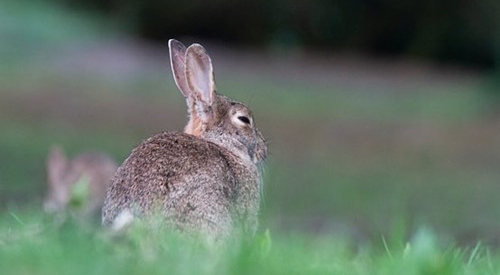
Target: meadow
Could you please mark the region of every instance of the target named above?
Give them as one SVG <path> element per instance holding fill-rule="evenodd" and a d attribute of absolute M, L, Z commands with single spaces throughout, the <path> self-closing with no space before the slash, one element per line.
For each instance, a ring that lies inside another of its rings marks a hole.
<path fill-rule="evenodd" d="M 232 243 L 219 247 L 208 247 L 168 232 L 145 233 L 140 227 L 120 239 L 112 236 L 97 225 L 81 224 L 71 220 L 59 225 L 42 213 L 41 206 L 46 186 L 45 160 L 51 144 L 61 144 L 70 156 L 86 150 L 105 151 L 121 162 L 138 142 L 155 133 L 166 130 L 181 130 L 186 120 L 185 105 L 173 82 L 168 62 L 167 45 L 148 44 L 116 31 L 114 26 L 103 26 L 100 19 L 87 14 L 72 14 L 62 9 L 37 2 L 21 5 L 14 1 L 0 2 L 0 208 L 0 274 L 109 273 L 142 274 L 178 273 L 195 274 L 280 273 L 399 274 L 498 274 L 500 261 L 498 252 L 500 221 L 499 185 L 500 143 L 498 100 L 489 91 L 496 89 L 488 74 L 415 61 L 367 58 L 316 53 L 241 50 L 208 41 L 205 45 L 213 59 L 219 92 L 248 104 L 252 109 L 259 127 L 269 141 L 270 154 L 266 169 L 260 228 L 256 239 Z"/>
<path fill-rule="evenodd" d="M 454 246 L 443 246 L 431 231 L 424 229 L 419 230 L 412 239 L 402 245 L 389 244 L 384 240 L 381 245 L 365 246 L 355 246 L 344 238 L 331 236 L 309 236 L 302 234 L 273 234 L 268 231 L 250 240 L 234 241 L 217 245 L 208 245 L 191 238 L 164 231 L 151 231 L 137 225 L 124 236 L 114 236 L 102 230 L 89 227 L 72 221 L 57 225 L 37 215 L 18 216 L 11 213 L 2 218 L 0 232 L 0 265 L 3 274 L 107 274 L 111 273 L 130 274 L 326 274 L 498 274 L 500 260 L 497 255 L 479 243 L 470 249 L 465 249 Z"/>

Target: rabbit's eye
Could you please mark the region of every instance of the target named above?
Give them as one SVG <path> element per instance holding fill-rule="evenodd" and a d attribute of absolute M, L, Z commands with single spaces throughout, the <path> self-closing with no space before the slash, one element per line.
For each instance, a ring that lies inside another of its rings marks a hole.
<path fill-rule="evenodd" d="M 236 111 L 232 114 L 231 119 L 232 123 L 237 126 L 241 128 L 241 127 L 245 128 L 252 125 L 252 119 L 247 112 L 241 111 Z"/>
<path fill-rule="evenodd" d="M 244 116 L 238 116 L 238 119 L 242 122 L 246 124 L 250 124 L 250 119 L 248 117 Z"/>

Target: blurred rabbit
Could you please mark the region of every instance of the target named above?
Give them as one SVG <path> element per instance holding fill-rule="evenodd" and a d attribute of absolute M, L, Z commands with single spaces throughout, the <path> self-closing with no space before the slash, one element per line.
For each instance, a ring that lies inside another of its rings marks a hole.
<path fill-rule="evenodd" d="M 44 210 L 49 213 L 63 213 L 68 210 L 73 210 L 85 216 L 98 215 L 102 207 L 104 201 L 106 190 L 112 177 L 116 171 L 118 166 L 113 159 L 106 155 L 101 153 L 86 153 L 80 154 L 71 160 L 66 158 L 61 148 L 54 146 L 50 152 L 47 161 L 48 185 L 48 191 L 44 201 Z"/>
<path fill-rule="evenodd" d="M 189 121 L 183 133 L 173 132 L 162 132 L 147 139 L 134 148 L 112 179 L 103 208 L 103 224 L 116 228 L 116 223 L 124 224 L 123 217 L 160 217 L 168 225 L 184 232 L 203 233 L 216 239 L 226 238 L 237 230 L 244 234 L 253 234 L 257 228 L 259 207 L 262 184 L 261 169 L 267 153 L 267 149 L 263 136 L 257 128 L 251 110 L 245 105 L 216 92 L 211 59 L 202 46 L 197 43 L 187 47 L 172 38 L 169 42 L 171 64 L 175 82 L 187 102 L 189 117 Z"/>

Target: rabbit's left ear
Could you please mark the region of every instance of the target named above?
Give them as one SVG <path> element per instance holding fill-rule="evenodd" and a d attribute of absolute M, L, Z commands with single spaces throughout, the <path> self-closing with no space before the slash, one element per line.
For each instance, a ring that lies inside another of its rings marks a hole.
<path fill-rule="evenodd" d="M 187 48 L 186 55 L 186 77 L 187 83 L 191 91 L 193 92 L 197 99 L 202 101 L 205 110 L 197 110 L 200 111 L 207 111 L 212 104 L 214 100 L 216 87 L 215 86 L 214 74 L 211 60 L 202 45 L 197 44 L 193 44 Z"/>
<path fill-rule="evenodd" d="M 188 85 L 186 79 L 185 59 L 186 53 L 186 47 L 180 42 L 174 39 L 170 39 L 168 43 L 169 46 L 170 60 L 172 71 L 174 77 L 174 81 L 184 97 L 189 98 L 191 93 Z"/>
<path fill-rule="evenodd" d="M 67 168 L 68 162 L 61 147 L 57 146 L 53 146 L 50 151 L 47 161 L 47 170 L 48 174 L 49 182 L 52 186 L 57 187 L 62 184 L 62 179 Z"/>

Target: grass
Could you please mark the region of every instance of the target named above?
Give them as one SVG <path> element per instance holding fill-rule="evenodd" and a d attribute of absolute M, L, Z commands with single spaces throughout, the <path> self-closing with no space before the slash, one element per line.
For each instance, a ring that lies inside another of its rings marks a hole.
<path fill-rule="evenodd" d="M 499 242 L 500 216 L 498 169 L 500 152 L 498 116 L 491 112 L 490 97 L 483 93 L 481 81 L 430 83 L 376 87 L 364 85 L 345 85 L 323 79 L 317 84 L 305 68 L 297 78 L 282 71 L 275 75 L 266 66 L 246 74 L 226 64 L 218 69 L 219 59 L 214 59 L 220 91 L 251 106 L 259 126 L 269 141 L 270 154 L 265 176 L 265 186 L 261 217 L 261 230 L 255 240 L 231 243 L 218 247 L 210 247 L 168 232 L 146 232 L 140 227 L 117 239 L 98 226 L 69 221 L 60 225 L 38 212 L 45 189 L 45 159 L 50 145 L 60 143 L 70 156 L 89 149 L 107 152 L 120 162 L 140 140 L 160 131 L 182 129 L 185 118 L 184 102 L 171 80 L 166 49 L 158 63 L 141 63 L 132 69 L 134 75 L 80 69 L 75 63 L 70 69 L 56 66 L 60 58 L 77 57 L 82 50 L 73 45 L 98 45 L 104 40 L 112 45 L 112 36 L 100 20 L 41 1 L 5 1 L 0 4 L 0 57 L 5 58 L 0 65 L 0 142 L 0 274 L 165 274 L 269 274 L 499 274 L 500 255 L 495 250 Z M 435 230 L 422 229 L 427 225 Z"/>
<path fill-rule="evenodd" d="M 34 213 L 9 212 L 0 216 L 0 270 L 2 274 L 197 274 L 437 274 L 441 275 L 454 274 L 498 274 L 500 259 L 497 254 L 479 243 L 469 249 L 463 249 L 456 246 L 442 244 L 433 232 L 427 229 L 421 229 L 406 242 L 389 242 L 381 237 L 378 242 L 369 244 L 355 244 L 348 239 L 333 235 L 274 234 L 268 231 L 258 234 L 254 239 L 231 241 L 225 244 L 211 245 L 171 232 L 163 231 L 150 232 L 139 226 L 132 228 L 127 234 L 117 237 L 103 229 L 69 220 L 57 226 L 50 218 Z"/>

